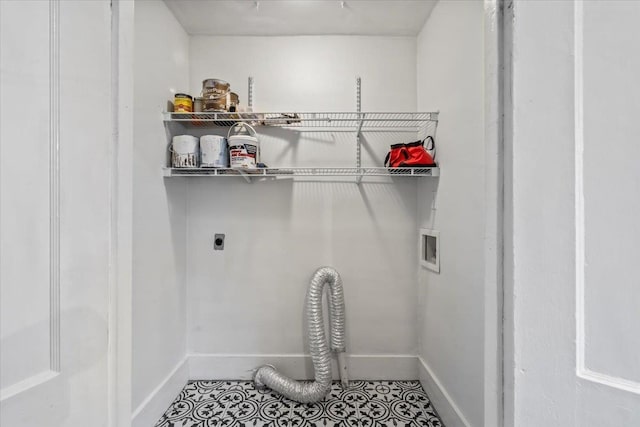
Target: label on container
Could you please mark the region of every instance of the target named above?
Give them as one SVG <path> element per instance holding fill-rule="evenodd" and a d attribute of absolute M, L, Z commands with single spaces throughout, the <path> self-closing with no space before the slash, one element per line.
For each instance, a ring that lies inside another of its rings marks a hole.
<path fill-rule="evenodd" d="M 174 105 L 174 112 L 192 112 L 193 110 L 193 104 L 191 99 L 187 98 L 175 98 Z"/>
<path fill-rule="evenodd" d="M 258 147 L 254 144 L 240 144 L 238 145 L 234 145 L 230 147 L 230 165 L 232 168 L 235 167 L 256 168 L 256 160 Z"/>

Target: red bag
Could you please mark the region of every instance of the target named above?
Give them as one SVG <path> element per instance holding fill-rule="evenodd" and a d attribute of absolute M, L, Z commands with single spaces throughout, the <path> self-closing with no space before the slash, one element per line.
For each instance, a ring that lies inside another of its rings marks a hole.
<path fill-rule="evenodd" d="M 429 136 L 420 142 L 420 140 L 404 144 L 397 144 L 391 145 L 391 150 L 387 155 L 384 163 L 385 167 L 389 167 L 393 168 L 400 167 L 435 167 L 436 165 L 434 158 L 435 156 L 435 142 L 433 137 Z M 428 146 L 428 150 L 434 151 L 434 157 L 424 148 L 424 142 L 428 140 L 431 140 Z"/>
<path fill-rule="evenodd" d="M 399 167 L 402 162 L 408 159 L 408 155 L 404 142 L 399 144 L 395 144 L 390 146 L 390 152 L 386 156 L 384 163 L 385 166 L 390 167 Z"/>

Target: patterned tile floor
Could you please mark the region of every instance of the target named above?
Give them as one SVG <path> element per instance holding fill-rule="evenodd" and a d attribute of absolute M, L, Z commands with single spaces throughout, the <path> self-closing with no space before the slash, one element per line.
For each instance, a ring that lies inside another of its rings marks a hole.
<path fill-rule="evenodd" d="M 258 391 L 250 381 L 194 381 L 188 383 L 171 406 L 157 423 L 155 427 L 209 427 L 213 426 L 238 427 L 306 427 L 317 426 L 376 427 L 388 426 L 403 427 L 415 426 L 444 427 L 418 381 L 352 381 L 349 389 L 343 390 L 338 382 L 334 382 L 330 393 L 323 401 L 313 404 L 301 404 L 287 399 L 268 389 Z"/>

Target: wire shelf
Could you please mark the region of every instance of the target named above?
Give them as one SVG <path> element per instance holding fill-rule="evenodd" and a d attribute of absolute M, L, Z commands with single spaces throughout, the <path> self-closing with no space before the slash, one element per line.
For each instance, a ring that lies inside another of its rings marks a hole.
<path fill-rule="evenodd" d="M 349 177 L 388 176 L 429 177 L 439 176 L 439 167 L 412 168 L 395 168 L 373 167 L 351 168 L 325 168 L 315 167 L 307 168 L 297 167 L 295 168 L 263 168 L 250 170 L 246 169 L 214 168 L 164 168 L 164 177 L 174 177 L 178 176 L 183 177 L 237 177 L 241 176 L 247 178 L 280 177 L 293 177 L 297 176 L 320 177 L 324 176 L 329 177 Z"/>
<path fill-rule="evenodd" d="M 167 167 L 162 170 L 165 177 L 242 177 L 249 182 L 254 178 L 305 177 L 355 177 L 358 184 L 364 177 L 391 177 L 395 176 L 418 177 L 439 177 L 439 167 L 407 168 L 361 167 L 360 133 L 364 131 L 383 132 L 417 132 L 423 137 L 427 135 L 435 135 L 438 119 L 438 112 L 271 112 L 267 113 L 253 112 L 209 112 L 189 113 L 163 112 L 165 125 L 171 134 L 176 131 L 169 125 L 178 124 L 186 128 L 204 128 L 232 126 L 237 123 L 248 123 L 254 126 L 273 127 L 304 131 L 341 131 L 356 132 L 357 153 L 355 167 L 309 167 L 261 168 L 252 170 L 223 168 L 177 168 Z"/>
<path fill-rule="evenodd" d="M 329 128 L 336 129 L 340 128 L 359 131 L 390 130 L 410 130 L 419 131 L 426 128 L 430 123 L 437 123 L 438 117 L 438 112 L 312 112 L 242 113 L 214 112 L 192 113 L 184 113 L 164 112 L 164 122 L 175 122 L 187 126 L 199 127 L 216 126 L 231 126 L 236 123 L 243 122 L 256 126 L 274 126 L 283 128 L 298 129 Z"/>

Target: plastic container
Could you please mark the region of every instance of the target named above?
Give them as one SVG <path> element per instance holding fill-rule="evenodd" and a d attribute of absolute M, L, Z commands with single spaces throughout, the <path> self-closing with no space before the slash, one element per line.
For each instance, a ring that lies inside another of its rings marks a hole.
<path fill-rule="evenodd" d="M 234 169 L 256 169 L 257 165 L 260 161 L 260 150 L 259 141 L 256 133 L 253 127 L 245 123 L 237 123 L 229 129 L 227 140 L 228 140 L 229 151 L 230 167 Z M 231 135 L 232 131 L 235 134 Z"/>

